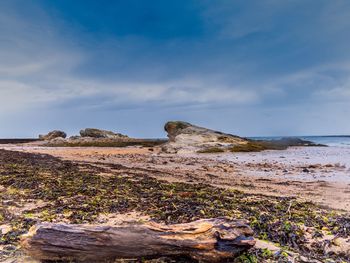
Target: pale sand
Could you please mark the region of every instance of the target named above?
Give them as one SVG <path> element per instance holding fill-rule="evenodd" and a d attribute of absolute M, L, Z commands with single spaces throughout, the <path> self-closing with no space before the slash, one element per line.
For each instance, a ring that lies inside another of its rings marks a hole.
<path fill-rule="evenodd" d="M 97 162 L 101 164 L 120 164 L 135 169 L 135 174 L 148 174 L 157 178 L 172 181 L 182 181 L 192 183 L 202 182 L 222 187 L 234 188 L 248 192 L 282 196 L 295 196 L 302 199 L 312 201 L 332 208 L 350 211 L 350 149 L 327 147 L 297 147 L 282 151 L 268 151 L 257 153 L 211 154 L 176 155 L 159 153 L 159 149 L 154 151 L 147 148 L 134 147 L 120 148 L 100 148 L 96 147 L 86 148 L 70 148 L 4 145 L 0 145 L 0 148 L 29 152 L 50 154 L 65 159 L 82 162 Z"/>

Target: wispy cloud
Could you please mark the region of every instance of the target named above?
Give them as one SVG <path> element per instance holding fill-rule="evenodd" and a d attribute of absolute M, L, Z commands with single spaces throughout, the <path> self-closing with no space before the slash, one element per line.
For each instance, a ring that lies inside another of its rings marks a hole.
<path fill-rule="evenodd" d="M 14 13 L 1 16 L 2 28 L 2 39 L 0 55 L 3 58 L 0 63 L 0 111 L 11 110 L 21 111 L 33 107 L 45 107 L 79 99 L 91 104 L 93 97 L 107 97 L 106 104 L 124 104 L 128 102 L 133 103 L 151 103 L 158 102 L 163 106 L 188 103 L 192 104 L 213 103 L 251 103 L 258 99 L 256 92 L 229 86 L 210 80 L 210 76 L 194 76 L 190 78 L 184 76 L 174 79 L 157 80 L 135 81 L 132 77 L 132 72 L 128 72 L 129 79 L 104 79 L 98 76 L 92 78 L 86 74 L 76 74 L 75 70 L 89 65 L 84 64 L 94 55 L 99 54 L 99 50 L 79 50 L 73 45 L 63 39 L 48 17 L 44 16 L 38 21 L 25 20 Z M 118 44 L 129 45 L 122 41 L 111 40 L 111 46 L 106 50 L 111 53 L 118 52 Z M 89 105 L 77 105 L 78 108 L 84 106 L 89 107 Z M 100 109 L 105 105 L 100 101 Z M 142 66 L 147 68 L 146 61 Z M 106 67 L 106 71 L 114 70 Z M 73 42 L 78 40 L 73 38 Z M 42 22 L 45 26 L 41 26 Z"/>
<path fill-rule="evenodd" d="M 39 117 L 38 112 L 50 114 L 65 121 L 62 125 L 68 127 L 85 123 L 110 125 L 109 118 L 119 110 L 129 110 L 128 119 L 150 122 L 151 117 L 156 128 L 149 128 L 148 133 L 162 134 L 159 123 L 171 118 L 184 118 L 190 121 L 203 121 L 201 116 L 205 116 L 210 123 L 230 129 L 224 122 L 233 122 L 231 132 L 255 133 L 273 134 L 281 131 L 278 127 L 267 129 L 258 124 L 261 119 L 272 126 L 281 119 L 281 115 L 288 117 L 306 110 L 314 111 L 314 126 L 322 132 L 327 132 L 322 124 L 328 113 L 317 112 L 318 106 L 332 110 L 332 104 L 337 106 L 337 113 L 342 112 L 346 101 L 350 103 L 349 89 L 350 57 L 348 50 L 350 24 L 347 18 L 350 7 L 349 1 L 340 0 L 335 2 L 323 1 L 317 3 L 301 1 L 258 1 L 249 5 L 243 1 L 223 1 L 214 5 L 209 1 L 180 1 L 172 7 L 172 16 L 169 8 L 156 0 L 152 5 L 135 10 L 135 5 L 127 4 L 120 6 L 116 3 L 101 7 L 99 11 L 93 10 L 93 5 L 77 1 L 76 6 L 61 4 L 50 4 L 37 0 L 20 5 L 17 1 L 2 1 L 0 5 L 0 121 L 5 124 L 14 114 L 19 122 L 32 113 L 43 122 L 47 121 L 46 117 Z M 338 122 L 339 133 L 350 132 L 350 125 Z M 218 121 L 218 115 L 225 115 L 229 120 Z M 90 20 L 86 20 L 84 13 L 94 13 Z M 252 119 L 253 126 L 244 122 L 248 118 Z M 238 113 L 248 117 L 238 119 Z M 40 126 L 49 128 L 52 123 Z M 291 131 L 293 126 L 285 124 Z M 120 19 L 114 14 L 119 11 Z"/>

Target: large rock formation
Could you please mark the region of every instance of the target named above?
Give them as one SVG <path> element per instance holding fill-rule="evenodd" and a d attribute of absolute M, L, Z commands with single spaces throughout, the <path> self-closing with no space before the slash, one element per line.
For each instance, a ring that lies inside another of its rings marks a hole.
<path fill-rule="evenodd" d="M 104 130 L 92 128 L 87 128 L 85 129 L 80 131 L 81 138 L 82 137 L 101 138 L 109 138 L 113 139 L 128 138 L 128 136 L 119 133 L 115 133 L 111 131 Z"/>
<path fill-rule="evenodd" d="M 59 130 L 56 130 L 52 131 L 45 135 L 39 135 L 39 139 L 42 140 L 48 141 L 51 140 L 58 138 L 66 138 L 67 136 L 68 135 L 64 132 Z"/>
<path fill-rule="evenodd" d="M 275 140 L 253 140 L 229 134 L 227 134 L 217 131 L 193 125 L 189 123 L 180 121 L 171 121 L 165 124 L 165 130 L 168 134 L 169 142 L 165 143 L 162 148 L 164 152 L 171 153 L 210 153 L 233 152 L 256 152 L 266 150 L 282 150 L 292 146 L 300 147 L 309 146 L 326 146 L 324 145 L 318 144 L 298 138 L 283 138 Z"/>
<path fill-rule="evenodd" d="M 166 152 L 171 153 L 176 153 L 181 152 L 185 153 L 198 152 L 224 152 L 229 150 L 235 146 L 248 144 L 249 140 L 233 135 L 224 133 L 193 125 L 189 123 L 180 121 L 171 121 L 166 124 L 164 128 L 167 133 L 169 138 L 169 142 L 163 145 L 162 149 Z"/>

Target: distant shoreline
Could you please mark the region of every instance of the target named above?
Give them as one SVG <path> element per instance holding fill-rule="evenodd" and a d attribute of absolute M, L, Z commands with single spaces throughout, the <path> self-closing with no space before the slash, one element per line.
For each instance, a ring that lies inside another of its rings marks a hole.
<path fill-rule="evenodd" d="M 318 137 L 327 138 L 331 137 L 340 138 L 350 138 L 350 135 L 303 135 L 297 136 L 299 135 L 294 136 L 293 135 L 289 136 L 251 136 L 245 137 L 250 139 L 265 138 L 269 138 L 273 139 L 278 138 L 309 138 Z"/>
<path fill-rule="evenodd" d="M 6 138 L 8 139 L 0 139 L 0 144 L 5 144 L 22 143 L 26 143 L 38 141 L 40 139 L 30 138 L 16 138 L 10 139 Z"/>
<path fill-rule="evenodd" d="M 314 143 L 317 143 L 329 146 L 333 146 L 350 147 L 350 135 L 324 135 L 318 136 L 309 135 L 305 136 L 254 136 L 244 137 L 252 140 L 258 140 L 275 141 L 280 140 L 284 138 L 297 138 L 310 141 Z M 0 138 L 0 144 L 18 144 L 35 142 L 40 141 L 39 138 Z M 140 138 L 136 141 L 142 141 L 146 143 L 153 141 L 162 141 L 166 142 L 168 140 L 165 138 L 160 138 L 156 139 L 144 138 L 142 139 Z M 119 145 L 115 145 L 116 148 Z"/>

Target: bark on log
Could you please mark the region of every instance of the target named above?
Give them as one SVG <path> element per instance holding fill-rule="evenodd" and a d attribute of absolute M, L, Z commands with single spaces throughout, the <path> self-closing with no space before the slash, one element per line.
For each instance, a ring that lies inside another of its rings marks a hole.
<path fill-rule="evenodd" d="M 212 262 L 219 262 L 225 259 L 232 258 L 255 245 L 255 241 L 252 236 L 253 232 L 250 227 L 246 225 L 241 221 L 224 218 L 200 220 L 185 224 L 165 225 L 157 224 L 152 222 L 144 224 L 129 224 L 117 226 L 103 226 L 81 225 L 42 223 L 32 227 L 27 235 L 22 236 L 21 243 L 23 249 L 33 258 L 41 260 L 71 260 L 81 262 L 106 262 L 121 258 L 125 259 L 136 258 L 155 258 L 163 256 L 179 256 L 184 255 L 201 261 Z"/>

